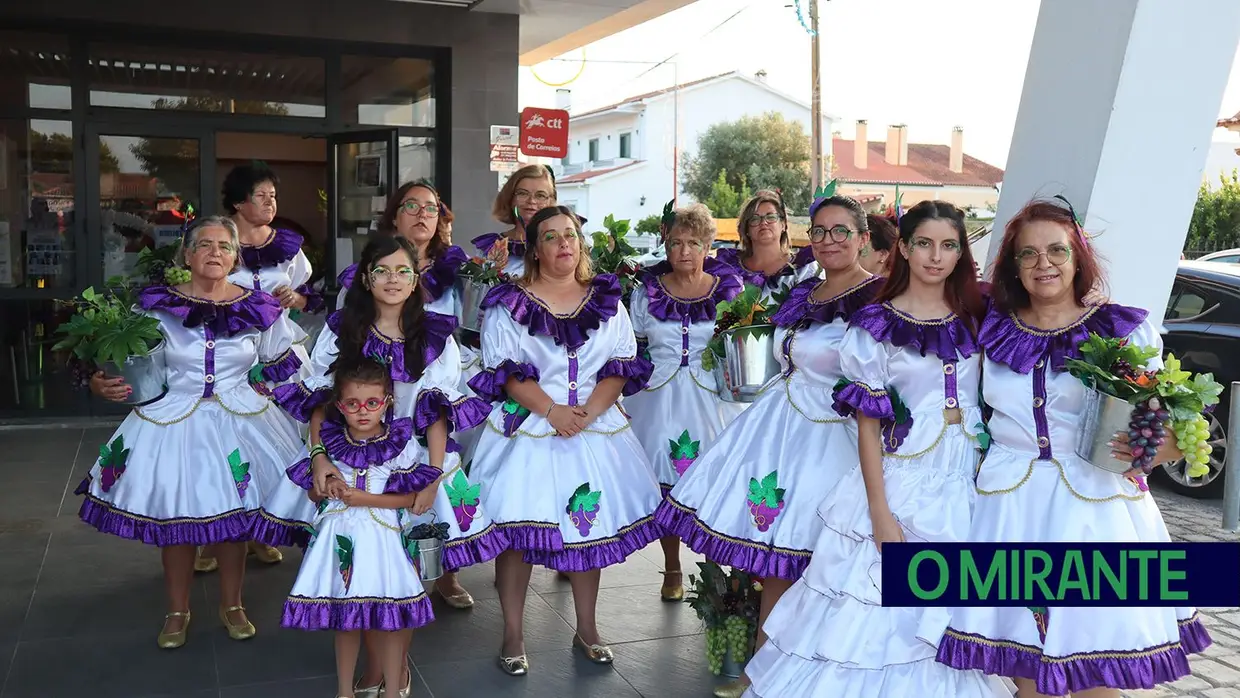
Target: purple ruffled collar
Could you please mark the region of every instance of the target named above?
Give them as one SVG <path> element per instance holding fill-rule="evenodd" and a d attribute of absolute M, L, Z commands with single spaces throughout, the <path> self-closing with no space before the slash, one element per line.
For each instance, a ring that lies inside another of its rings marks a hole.
<path fill-rule="evenodd" d="M 793 288 L 771 320 L 778 326 L 789 327 L 802 322 L 814 322 L 828 324 L 837 319 L 849 321 L 853 313 L 870 304 L 882 285 L 880 276 L 871 276 L 827 301 L 820 302 L 813 299 L 812 294 L 818 285 L 826 282 L 817 278 L 806 279 Z"/>
<path fill-rule="evenodd" d="M 729 248 L 719 250 L 716 254 L 716 259 L 729 267 L 747 283 L 762 288 L 777 288 L 785 277 L 794 276 L 799 268 L 810 262 L 814 261 L 811 252 L 807 263 L 802 253 L 795 254 L 791 261 L 774 274 L 768 275 L 760 271 L 753 271 L 744 266 L 741 258 L 739 249 Z"/>
<path fill-rule="evenodd" d="M 412 437 L 414 431 L 413 418 L 399 418 L 384 425 L 384 430 L 380 435 L 367 439 L 355 440 L 349 433 L 346 425 L 336 419 L 325 420 L 321 427 L 320 437 L 322 444 L 331 458 L 355 469 L 365 469 L 388 462 L 400 455 Z"/>
<path fill-rule="evenodd" d="M 363 346 L 362 355 L 370 357 L 389 366 L 393 380 L 404 383 L 416 382 L 421 376 L 412 376 L 406 368 L 403 338 L 388 337 L 372 326 Z M 427 311 L 423 314 L 424 360 L 427 366 L 434 362 L 442 353 L 457 324 L 455 317 Z M 327 325 L 339 338 L 341 319 L 343 310 L 338 310 L 328 316 Z"/>
<path fill-rule="evenodd" d="M 734 267 L 714 257 L 707 256 L 704 260 L 703 272 L 717 276 L 724 275 L 737 275 Z M 639 271 L 639 276 L 643 281 L 650 276 L 661 276 L 674 271 L 670 261 L 664 260 L 655 264 L 645 267 Z"/>
<path fill-rule="evenodd" d="M 1076 321 L 1062 328 L 1046 330 L 1031 327 L 1019 320 L 1015 313 L 992 307 L 985 319 L 979 332 L 979 342 L 989 359 L 1007 366 L 1017 373 L 1028 374 L 1039 360 L 1047 357 L 1053 370 L 1062 372 L 1066 358 L 1080 358 L 1079 346 L 1093 332 L 1105 338 L 1122 338 L 1131 334 L 1149 315 L 1145 310 L 1117 304 L 1105 304 L 1087 309 Z"/>
<path fill-rule="evenodd" d="M 482 303 L 483 309 L 501 306 L 507 308 L 515 321 L 527 327 L 530 335 L 542 335 L 552 338 L 557 345 L 573 349 L 583 346 L 590 333 L 616 314 L 621 302 L 622 292 L 618 279 L 612 274 L 599 274 L 590 283 L 586 295 L 579 306 L 574 312 L 564 315 L 555 314 L 539 299 L 522 287 L 510 282 L 497 285 L 489 291 Z"/>
<path fill-rule="evenodd" d="M 180 318 L 184 327 L 191 328 L 202 326 L 210 331 L 217 337 L 234 336 L 248 329 L 266 330 L 280 317 L 282 310 L 278 301 L 270 295 L 259 290 L 243 289 L 243 293 L 236 299 L 224 302 L 204 299 L 188 295 L 171 286 L 152 286 L 141 290 L 138 301 L 140 307 L 148 311 L 161 310 Z"/>
<path fill-rule="evenodd" d="M 431 302 L 439 300 L 447 290 L 452 288 L 460 268 L 468 261 L 468 255 L 458 246 L 453 245 L 443 250 L 431 264 L 420 273 L 420 278 L 422 291 L 427 301 Z"/>
<path fill-rule="evenodd" d="M 254 271 L 284 263 L 293 258 L 301 250 L 303 243 L 303 237 L 292 231 L 284 229 L 273 229 L 272 233 L 266 241 L 258 245 L 240 245 L 240 255 L 242 264 L 248 269 Z"/>
<path fill-rule="evenodd" d="M 642 282 L 648 298 L 650 315 L 663 322 L 680 322 L 687 317 L 690 323 L 707 322 L 715 322 L 717 313 L 717 307 L 720 302 L 729 301 L 736 297 L 744 287 L 738 275 L 728 273 L 715 275 L 711 289 L 705 295 L 695 298 L 683 298 L 673 295 L 663 283 L 663 277 L 650 274 L 643 277 Z"/>
<path fill-rule="evenodd" d="M 887 343 L 897 347 L 906 347 L 917 351 L 923 356 L 933 354 L 943 361 L 951 361 L 972 356 L 978 352 L 978 342 L 965 323 L 954 314 L 935 320 L 919 320 L 895 308 L 889 303 L 868 305 L 855 311 L 849 320 L 850 324 L 864 329 L 877 341 Z"/>
<path fill-rule="evenodd" d="M 524 255 L 526 251 L 526 241 L 507 237 L 505 233 L 486 233 L 475 238 L 471 241 L 481 254 L 485 255 L 496 242 L 501 238 L 507 238 L 509 257 L 520 257 Z"/>

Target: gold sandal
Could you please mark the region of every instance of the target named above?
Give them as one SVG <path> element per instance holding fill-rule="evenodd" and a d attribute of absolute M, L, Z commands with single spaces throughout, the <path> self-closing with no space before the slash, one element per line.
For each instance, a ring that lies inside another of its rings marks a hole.
<path fill-rule="evenodd" d="M 157 643 L 160 649 L 175 649 L 181 647 L 186 643 L 188 630 L 191 618 L 191 613 L 188 611 L 184 612 L 172 612 L 165 615 L 165 627 L 168 620 L 172 618 L 185 618 L 180 630 L 175 632 L 165 632 L 161 626 L 161 631 L 157 637 Z"/>
<path fill-rule="evenodd" d="M 680 576 L 683 581 L 683 572 L 681 571 L 663 571 L 664 583 L 660 590 L 660 596 L 662 601 L 667 602 L 681 602 L 684 598 L 684 593 L 683 582 L 675 585 L 671 585 L 666 582 L 667 577 L 673 575 Z"/>
<path fill-rule="evenodd" d="M 256 634 L 256 628 L 247 617 L 244 623 L 235 625 L 230 622 L 228 618 L 228 614 L 234 612 L 245 612 L 244 606 L 232 606 L 230 607 L 220 607 L 219 616 L 227 631 L 230 638 L 234 640 L 241 641 L 247 640 L 253 638 Z"/>

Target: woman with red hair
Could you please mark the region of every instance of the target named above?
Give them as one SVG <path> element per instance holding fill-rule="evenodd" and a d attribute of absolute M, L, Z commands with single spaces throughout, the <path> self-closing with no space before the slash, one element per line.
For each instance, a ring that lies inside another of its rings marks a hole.
<path fill-rule="evenodd" d="M 979 543 L 1080 541 L 1142 543 L 1170 541 L 1167 529 L 1136 468 L 1122 475 L 1098 468 L 1074 454 L 1086 387 L 1065 369 L 1065 360 L 1081 358 L 1080 344 L 1093 333 L 1105 338 L 1126 338 L 1138 345 L 1161 348 L 1161 337 L 1145 310 L 1109 303 L 1091 305 L 1085 298 L 1104 283 L 1100 264 L 1070 207 L 1051 201 L 1031 201 L 1008 223 L 991 275 L 992 303 L 977 337 L 986 357 L 983 366 L 983 401 L 994 411 L 987 424 L 992 443 L 975 479 L 978 496 L 968 540 Z M 1069 695 L 1118 697 L 1120 689 L 1143 689 L 1190 674 L 1186 654 L 1204 651 L 1211 641 L 1193 608 L 980 607 L 955 609 L 938 648 L 938 661 L 959 669 L 974 669 L 1015 679 L 1021 698 Z M 1160 448 L 1154 462 L 1161 465 L 1180 458 L 1173 439 Z M 1162 358 L 1154 357 L 1146 369 L 1160 368 Z M 1115 457 L 1131 461 L 1130 455 L 1115 453 Z"/>

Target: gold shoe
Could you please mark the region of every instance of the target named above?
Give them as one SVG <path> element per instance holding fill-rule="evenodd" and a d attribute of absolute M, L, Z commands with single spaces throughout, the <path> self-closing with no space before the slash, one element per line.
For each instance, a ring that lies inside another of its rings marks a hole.
<path fill-rule="evenodd" d="M 383 685 L 381 682 L 372 687 L 363 688 L 355 684 L 354 689 L 354 698 L 378 698 Z"/>
<path fill-rule="evenodd" d="M 408 676 L 405 687 L 398 692 L 398 698 L 410 698 L 412 691 L 412 668 L 407 657 L 406 663 Z"/>
<path fill-rule="evenodd" d="M 254 541 L 249 541 L 247 544 L 247 554 L 256 557 L 260 562 L 273 565 L 280 563 L 283 559 L 282 553 L 277 548 Z"/>
<path fill-rule="evenodd" d="M 157 639 L 157 643 L 160 649 L 175 649 L 184 645 L 187 639 L 187 633 L 192 613 L 188 612 L 174 612 L 166 614 L 165 619 L 165 626 L 168 619 L 176 617 L 185 618 L 180 630 L 175 632 L 163 632 L 162 627 Z"/>
<path fill-rule="evenodd" d="M 498 658 L 500 669 L 509 676 L 518 677 L 527 675 L 529 668 L 529 663 L 525 654 L 513 657 L 507 657 L 500 655 Z"/>
<path fill-rule="evenodd" d="M 666 583 L 666 578 L 674 575 L 683 578 L 683 574 L 679 571 L 671 572 L 663 572 L 665 582 L 660 590 L 660 596 L 662 601 L 667 602 L 681 602 L 684 598 L 684 592 L 683 583 L 672 585 Z"/>
<path fill-rule="evenodd" d="M 247 618 L 243 624 L 235 625 L 231 623 L 228 618 L 229 613 L 240 611 L 244 613 L 245 609 L 243 606 L 233 606 L 225 608 L 221 606 L 219 616 L 227 631 L 230 638 L 239 641 L 247 640 L 253 638 L 256 634 L 256 628 Z"/>
<path fill-rule="evenodd" d="M 217 558 L 213 557 L 207 557 L 203 555 L 204 548 L 200 546 L 196 550 L 196 556 L 194 566 L 194 571 L 200 573 L 208 573 L 216 571 L 219 566 Z"/>
<path fill-rule="evenodd" d="M 449 607 L 461 610 L 472 608 L 474 605 L 474 600 L 468 591 L 463 590 L 459 593 L 455 594 L 445 594 L 436 587 L 435 591 Z"/>
<path fill-rule="evenodd" d="M 580 649 L 586 658 L 590 661 L 597 664 L 611 664 L 614 660 L 614 656 L 610 647 L 603 645 L 591 645 L 586 643 L 580 636 L 575 634 L 573 642 L 574 647 Z"/>
<path fill-rule="evenodd" d="M 717 687 L 714 689 L 713 694 L 716 698 L 741 698 L 748 689 L 750 685 L 742 680 L 738 679 Z"/>

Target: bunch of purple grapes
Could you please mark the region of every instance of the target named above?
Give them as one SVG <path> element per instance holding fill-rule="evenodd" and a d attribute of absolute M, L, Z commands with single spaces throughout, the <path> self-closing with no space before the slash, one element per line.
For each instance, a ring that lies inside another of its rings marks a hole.
<path fill-rule="evenodd" d="M 1133 466 L 1139 468 L 1148 473 L 1152 470 L 1156 453 L 1164 442 L 1167 434 L 1166 424 L 1170 417 L 1169 412 L 1164 409 L 1157 397 L 1153 397 L 1136 405 L 1131 414 L 1128 433 L 1130 452 L 1133 458 Z"/>
<path fill-rule="evenodd" d="M 93 363 L 81 359 L 75 355 L 71 355 L 67 362 L 67 366 L 70 372 L 70 382 L 73 389 L 78 390 L 89 389 L 91 377 L 97 370 Z"/>

